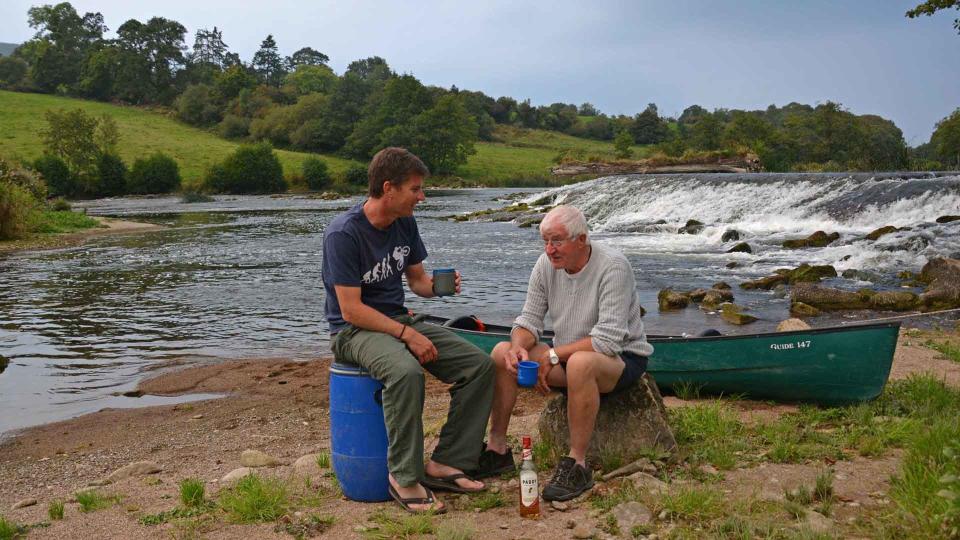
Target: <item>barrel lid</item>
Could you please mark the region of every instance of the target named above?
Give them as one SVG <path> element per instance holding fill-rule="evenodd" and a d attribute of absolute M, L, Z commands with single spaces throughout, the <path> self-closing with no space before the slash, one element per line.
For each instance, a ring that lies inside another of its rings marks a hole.
<path fill-rule="evenodd" d="M 369 376 L 369 372 L 361 366 L 354 364 L 334 362 L 329 369 L 329 373 L 349 376 Z"/>

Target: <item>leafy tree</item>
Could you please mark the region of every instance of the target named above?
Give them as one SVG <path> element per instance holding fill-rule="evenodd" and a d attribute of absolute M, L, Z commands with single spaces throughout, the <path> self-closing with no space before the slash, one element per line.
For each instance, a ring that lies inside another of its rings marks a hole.
<path fill-rule="evenodd" d="M 97 162 L 97 172 L 100 196 L 115 196 L 125 194 L 127 187 L 128 167 L 118 155 L 111 153 L 101 153 Z"/>
<path fill-rule="evenodd" d="M 328 100 L 322 123 L 314 123 L 311 138 L 311 148 L 315 150 L 337 150 L 341 148 L 359 120 L 367 97 L 371 91 L 371 84 L 356 73 L 344 73 Z"/>
<path fill-rule="evenodd" d="M 496 123 L 505 124 L 513 122 L 513 117 L 517 112 L 517 102 L 512 98 L 505 96 L 501 96 L 496 100 L 494 108 L 493 106 L 489 113 L 493 118 Z"/>
<path fill-rule="evenodd" d="M 297 66 L 293 72 L 288 74 L 284 79 L 283 84 L 284 89 L 291 88 L 296 94 L 301 95 L 313 93 L 319 93 L 328 94 L 332 92 L 338 81 L 337 77 L 333 70 L 325 65 L 312 65 L 305 64 Z"/>
<path fill-rule="evenodd" d="M 600 114 L 596 107 L 588 102 L 584 102 L 586 103 L 581 104 L 578 110 L 578 114 L 582 116 L 597 116 Z"/>
<path fill-rule="evenodd" d="M 245 137 L 249 134 L 250 119 L 231 114 L 227 114 L 217 127 L 217 131 L 220 136 L 229 139 L 237 139 Z"/>
<path fill-rule="evenodd" d="M 636 116 L 631 130 L 631 134 L 636 142 L 636 144 L 656 144 L 666 139 L 668 132 L 668 128 L 666 123 L 659 115 L 658 110 L 655 104 L 650 103 L 644 111 Z"/>
<path fill-rule="evenodd" d="M 528 128 L 537 128 L 541 126 L 540 119 L 539 110 L 531 105 L 530 100 L 528 99 L 517 105 L 517 119 L 521 126 Z"/>
<path fill-rule="evenodd" d="M 174 104 L 177 111 L 177 116 L 183 121 L 193 125 L 204 126 L 216 123 L 221 119 L 220 107 L 215 96 L 215 92 L 210 86 L 203 84 L 188 86 L 176 100 Z"/>
<path fill-rule="evenodd" d="M 83 109 L 65 110 L 46 110 L 45 117 L 48 125 L 41 130 L 40 134 L 47 152 L 63 159 L 67 164 L 72 175 L 88 180 L 93 177 L 92 173 L 97 159 L 101 151 L 96 140 L 96 133 L 99 123 L 98 119 L 89 115 Z"/>
<path fill-rule="evenodd" d="M 41 174 L 48 187 L 49 194 L 53 196 L 74 197 L 78 196 L 80 192 L 79 185 L 74 181 L 74 177 L 65 161 L 56 155 L 49 154 L 46 154 L 36 159 L 33 164 L 34 170 Z"/>
<path fill-rule="evenodd" d="M 330 59 L 327 55 L 315 50 L 310 47 L 305 47 L 298 50 L 288 57 L 287 62 L 291 70 L 299 66 L 326 66 Z"/>
<path fill-rule="evenodd" d="M 181 178 L 177 162 L 163 153 L 158 152 L 146 158 L 136 159 L 128 177 L 127 189 L 129 193 L 140 194 L 159 194 L 172 192 L 180 186 Z"/>
<path fill-rule="evenodd" d="M 120 60 L 120 77 L 117 83 L 120 93 L 135 102 L 152 101 L 168 102 L 173 100 L 175 89 L 173 85 L 175 72 L 186 60 L 183 53 L 185 49 L 184 38 L 186 30 L 180 23 L 160 17 L 153 17 L 145 24 L 135 19 L 127 20 L 117 31 L 117 45 L 124 53 Z"/>
<path fill-rule="evenodd" d="M 631 147 L 634 143 L 633 138 L 627 130 L 620 130 L 614 139 L 614 145 L 616 152 L 616 156 L 621 159 L 626 159 L 632 157 L 632 152 Z"/>
<path fill-rule="evenodd" d="M 27 63 L 21 58 L 5 56 L 0 58 L 0 87 L 15 88 L 25 79 L 28 69 Z"/>
<path fill-rule="evenodd" d="M 935 130 L 931 137 L 930 143 L 936 155 L 944 165 L 960 168 L 960 107 L 949 116 L 943 119 L 936 124 Z"/>
<path fill-rule="evenodd" d="M 381 135 L 385 130 L 408 122 L 414 117 L 432 106 L 432 99 L 428 90 L 413 75 L 404 75 L 388 81 L 382 91 L 376 92 L 370 96 L 362 117 L 347 140 L 346 151 L 349 155 L 362 159 L 370 158 L 379 149 L 386 146 Z"/>
<path fill-rule="evenodd" d="M 77 83 L 86 54 L 97 44 L 101 42 L 103 34 L 107 30 L 101 13 L 86 13 L 81 17 L 70 3 L 63 2 L 55 5 L 45 5 L 33 7 L 28 10 L 28 24 L 37 31 L 32 40 L 20 48 L 19 54 L 31 65 L 30 72 L 33 82 L 41 89 L 48 92 L 69 88 Z"/>
<path fill-rule="evenodd" d="M 222 32 L 215 25 L 212 30 L 200 29 L 196 31 L 194 43 L 192 52 L 189 56 L 188 61 L 192 64 L 206 65 L 214 67 L 218 70 L 226 67 L 227 56 L 228 52 L 228 46 L 223 40 Z"/>
<path fill-rule="evenodd" d="M 344 182 L 351 185 L 365 186 L 369 185 L 368 168 L 358 165 L 353 165 L 344 173 Z"/>
<path fill-rule="evenodd" d="M 540 108 L 540 120 L 544 128 L 549 130 L 565 132 L 571 128 L 577 121 L 577 107 L 571 104 L 555 103 L 547 107 Z"/>
<path fill-rule="evenodd" d="M 891 121 L 875 115 L 863 115 L 856 118 L 859 124 L 859 130 L 863 135 L 864 139 L 862 147 L 863 154 L 855 165 L 862 170 L 895 170 L 907 168 L 909 162 L 908 149 L 901 130 Z"/>
<path fill-rule="evenodd" d="M 216 75 L 214 85 L 218 95 L 224 100 L 230 100 L 238 97 L 243 90 L 248 90 L 254 88 L 257 83 L 256 77 L 248 72 L 246 68 L 241 65 L 233 65 Z"/>
<path fill-rule="evenodd" d="M 722 138 L 724 146 L 729 147 L 740 145 L 754 149 L 764 142 L 769 140 L 775 128 L 759 114 L 742 111 L 732 111 L 730 121 L 723 128 Z"/>
<path fill-rule="evenodd" d="M 80 74 L 79 89 L 82 94 L 88 97 L 106 101 L 115 96 L 118 71 L 123 53 L 117 46 L 107 46 L 93 52 L 87 57 Z"/>
<path fill-rule="evenodd" d="M 394 76 L 394 74 L 387 63 L 386 60 L 377 56 L 354 61 L 349 64 L 345 74 L 353 74 L 368 82 L 378 81 L 382 82 L 387 80 Z"/>
<path fill-rule="evenodd" d="M 254 55 L 251 65 L 254 70 L 262 82 L 275 87 L 279 87 L 286 72 L 284 62 L 278 51 L 277 45 L 272 35 L 268 35 L 261 44 L 260 48 Z"/>
<path fill-rule="evenodd" d="M 330 185 L 330 177 L 326 162 L 316 157 L 309 157 L 303 161 L 302 170 L 303 175 L 308 187 L 312 190 L 316 191 L 324 189 Z"/>
<path fill-rule="evenodd" d="M 906 12 L 905 16 L 909 18 L 916 18 L 922 15 L 931 16 L 938 11 L 952 8 L 960 10 L 960 0 L 928 0 Z M 954 20 L 954 26 L 960 34 L 960 18 Z"/>
<path fill-rule="evenodd" d="M 721 138 L 723 131 L 723 125 L 718 115 L 711 113 L 702 116 L 687 129 L 687 142 L 693 148 L 700 150 L 718 150 L 721 146 Z"/>
<path fill-rule="evenodd" d="M 412 152 L 419 156 L 435 174 L 454 174 L 459 165 L 466 163 L 468 157 L 476 152 L 474 144 L 477 139 L 477 125 L 458 96 L 451 94 L 440 98 L 432 108 L 416 116 L 410 123 L 385 130 L 382 136 L 382 146 L 406 146 Z"/>
<path fill-rule="evenodd" d="M 682 126 L 686 126 L 694 124 L 704 116 L 710 114 L 705 108 L 695 104 L 688 107 L 684 110 L 678 119 L 678 123 Z"/>
<path fill-rule="evenodd" d="M 220 164 L 215 165 L 207 172 L 206 183 L 213 191 L 236 194 L 269 193 L 282 191 L 286 189 L 281 165 L 271 146 L 267 142 L 251 145 L 243 145 L 239 147 Z"/>

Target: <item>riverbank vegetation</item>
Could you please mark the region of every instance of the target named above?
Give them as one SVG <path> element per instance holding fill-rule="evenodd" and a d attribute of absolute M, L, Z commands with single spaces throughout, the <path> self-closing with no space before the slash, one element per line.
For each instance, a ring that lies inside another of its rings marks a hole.
<path fill-rule="evenodd" d="M 332 173 L 345 175 L 353 160 L 364 164 L 377 150 L 390 145 L 406 146 L 422 157 L 435 174 L 490 185 L 507 181 L 548 184 L 550 162 L 611 160 L 648 156 L 695 161 L 710 153 L 755 154 L 766 171 L 790 171 L 924 169 L 960 166 L 959 113 L 941 121 L 930 143 L 909 149 L 894 122 L 875 115 L 856 115 L 831 100 L 815 106 L 795 103 L 752 111 L 689 107 L 677 118 L 662 117 L 654 103 L 635 115 L 606 115 L 589 103 L 540 105 L 508 96 L 493 97 L 480 92 L 424 85 L 411 74 L 397 74 L 382 57 L 374 56 L 351 62 L 341 75 L 330 69 L 328 55 L 306 46 L 285 57 L 273 35 L 267 35 L 249 62 L 230 50 L 220 29 L 196 29 L 192 49 L 186 46 L 187 29 L 176 21 L 156 16 L 144 22 L 131 18 L 116 29 L 116 38 L 106 39 L 107 26 L 101 13 L 80 14 L 68 3 L 32 7 L 27 14 L 27 23 L 36 30 L 34 37 L 0 60 L 0 87 L 12 90 L 53 94 L 157 108 L 179 121 L 177 131 L 184 133 L 188 124 L 220 137 L 209 148 L 196 148 L 180 162 L 173 148 L 183 141 L 156 141 L 181 164 L 186 179 L 198 179 L 225 156 L 231 141 L 267 142 L 289 154 L 277 153 L 289 182 L 297 174 L 307 153 L 322 153 Z M 553 150 L 547 161 L 544 150 L 504 143 L 504 127 L 541 130 L 577 141 L 572 149 Z M 125 154 L 126 161 L 143 156 Z M 603 152 L 591 150 L 602 142 Z M 518 147 L 541 152 L 518 152 Z"/>
<path fill-rule="evenodd" d="M 0 242 L 22 239 L 34 234 L 55 234 L 89 228 L 98 225 L 97 221 L 84 215 L 72 212 L 68 204 L 59 199 L 47 200 L 47 187 L 39 174 L 25 167 L 0 159 Z"/>

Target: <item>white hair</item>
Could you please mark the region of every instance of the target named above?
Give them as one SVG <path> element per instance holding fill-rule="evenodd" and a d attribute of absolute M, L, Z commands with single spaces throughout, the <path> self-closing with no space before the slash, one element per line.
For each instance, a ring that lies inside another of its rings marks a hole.
<path fill-rule="evenodd" d="M 588 227 L 584 214 L 577 208 L 570 205 L 558 205 L 547 213 L 540 225 L 541 229 L 549 227 L 553 224 L 562 225 L 567 232 L 569 238 L 576 238 L 582 235 L 588 235 Z"/>

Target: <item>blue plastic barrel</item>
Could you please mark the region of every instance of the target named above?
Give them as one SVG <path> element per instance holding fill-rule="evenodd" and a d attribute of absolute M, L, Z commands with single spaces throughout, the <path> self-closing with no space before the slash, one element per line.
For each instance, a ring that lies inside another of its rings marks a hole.
<path fill-rule="evenodd" d="M 335 363 L 330 367 L 329 400 L 332 455 L 333 468 L 345 496 L 355 501 L 374 502 L 390 500 L 387 461 L 388 442 L 382 407 L 381 393 L 383 385 L 358 366 L 347 364 Z"/>

